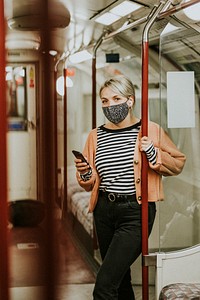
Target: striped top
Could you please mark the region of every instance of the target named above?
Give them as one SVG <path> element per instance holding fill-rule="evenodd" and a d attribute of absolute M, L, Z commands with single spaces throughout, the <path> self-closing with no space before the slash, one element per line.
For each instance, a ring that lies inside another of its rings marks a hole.
<path fill-rule="evenodd" d="M 131 126 L 126 128 L 114 130 L 105 128 L 103 125 L 97 128 L 97 148 L 96 153 L 95 164 L 101 179 L 100 190 L 105 190 L 109 192 L 113 192 L 121 194 L 127 194 L 131 195 L 136 193 L 134 179 L 133 159 L 134 155 L 135 146 L 137 137 L 140 129 L 141 121 Z"/>

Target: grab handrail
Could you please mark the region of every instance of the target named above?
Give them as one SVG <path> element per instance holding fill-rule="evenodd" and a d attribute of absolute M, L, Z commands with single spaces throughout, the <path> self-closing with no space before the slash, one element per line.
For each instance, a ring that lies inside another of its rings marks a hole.
<path fill-rule="evenodd" d="M 159 14 L 166 6 L 170 4 L 170 0 L 162 0 L 158 6 L 153 8 L 149 15 L 148 21 L 145 25 L 143 32 L 142 39 L 142 98 L 142 104 L 141 108 L 142 114 L 142 136 L 148 136 L 148 66 L 149 62 L 148 58 L 149 38 L 149 31 L 156 19 Z M 142 188 L 141 192 L 142 200 L 142 254 L 143 256 L 148 254 L 148 180 L 147 176 L 148 164 L 147 158 L 144 152 L 142 152 L 142 172 L 141 176 Z M 149 300 L 148 287 L 148 267 L 143 264 L 142 267 L 142 300 Z"/>

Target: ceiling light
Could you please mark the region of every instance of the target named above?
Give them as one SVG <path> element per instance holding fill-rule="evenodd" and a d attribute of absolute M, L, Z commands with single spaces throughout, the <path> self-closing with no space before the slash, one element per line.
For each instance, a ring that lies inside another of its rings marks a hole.
<path fill-rule="evenodd" d="M 142 5 L 128 1 L 123 1 L 122 3 L 114 7 L 107 12 L 96 18 L 95 21 L 104 25 L 109 25 L 115 22 L 121 18 L 125 16 L 142 7 Z"/>
<path fill-rule="evenodd" d="M 15 49 L 33 49 L 38 50 L 40 46 L 40 42 L 35 40 L 21 39 L 14 39 L 14 40 L 7 38 L 5 44 L 6 49 L 10 49 L 8 50 Z"/>
<path fill-rule="evenodd" d="M 125 1 L 123 2 L 110 10 L 110 12 L 114 14 L 122 17 L 129 14 L 138 9 L 141 8 L 141 4 L 140 6 L 139 4 L 128 1 Z"/>
<path fill-rule="evenodd" d="M 179 11 L 175 14 L 177 18 L 181 20 L 182 21 L 186 22 L 190 24 L 196 23 L 200 21 L 200 3 L 195 3 L 197 4 L 193 4 Z M 189 2 L 188 0 L 184 0 L 183 3 L 183 4 Z"/>
<path fill-rule="evenodd" d="M 184 14 L 191 20 L 195 21 L 196 22 L 200 21 L 200 3 L 195 3 L 197 4 L 194 4 L 187 8 L 183 9 Z M 183 1 L 186 2 L 188 2 L 188 0 Z"/>
<path fill-rule="evenodd" d="M 86 50 L 82 50 L 82 51 L 77 52 L 69 56 L 69 60 L 70 62 L 76 64 L 74 63 L 79 63 L 84 61 L 92 59 L 92 54 L 90 53 Z"/>
<path fill-rule="evenodd" d="M 64 76 L 61 76 L 57 79 L 56 84 L 56 89 L 57 93 L 61 96 L 64 96 Z M 73 87 L 73 82 L 71 78 L 67 77 L 66 78 L 66 86 L 69 87 Z"/>
<path fill-rule="evenodd" d="M 96 19 L 95 20 L 95 21 L 104 25 L 109 25 L 120 19 L 121 17 L 111 13 L 110 12 L 106 12 L 106 13 L 102 15 Z"/>
<path fill-rule="evenodd" d="M 55 56 L 56 56 L 58 52 L 55 50 L 50 50 L 49 53 L 50 55 Z"/>
<path fill-rule="evenodd" d="M 6 81 L 9 81 L 13 80 L 13 76 L 11 72 L 7 72 L 9 73 L 6 73 Z"/>
<path fill-rule="evenodd" d="M 12 67 L 10 66 L 6 66 L 5 70 L 7 71 L 5 72 L 12 72 Z"/>

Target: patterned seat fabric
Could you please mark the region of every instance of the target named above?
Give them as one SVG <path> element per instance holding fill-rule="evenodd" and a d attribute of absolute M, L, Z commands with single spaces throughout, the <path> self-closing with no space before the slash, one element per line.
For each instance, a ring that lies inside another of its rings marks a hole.
<path fill-rule="evenodd" d="M 164 287 L 161 292 L 159 298 L 159 300 L 166 300 L 168 299 L 172 300 L 179 299 L 183 300 L 187 299 L 194 300 L 200 300 L 200 283 L 193 284 L 191 283 L 187 284 L 181 283 L 177 283 L 175 284 L 171 284 Z"/>

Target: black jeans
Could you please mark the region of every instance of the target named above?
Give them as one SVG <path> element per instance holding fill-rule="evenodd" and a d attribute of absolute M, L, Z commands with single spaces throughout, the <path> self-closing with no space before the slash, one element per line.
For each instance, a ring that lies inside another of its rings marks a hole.
<path fill-rule="evenodd" d="M 94 300 L 134 300 L 135 298 L 131 283 L 130 266 L 137 258 L 141 253 L 141 205 L 139 205 L 137 201 L 115 202 L 111 202 L 100 195 L 94 211 L 94 217 L 99 246 L 102 259 L 102 264 L 97 275 L 96 281 L 93 293 Z M 156 212 L 156 207 L 154 201 L 149 204 L 149 235 L 152 229 Z"/>

